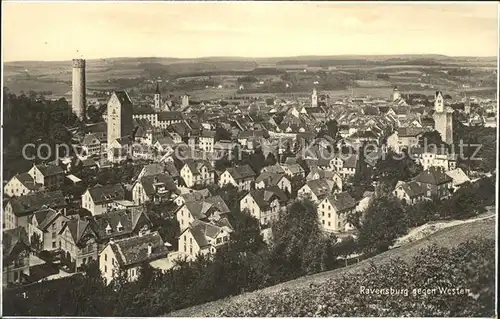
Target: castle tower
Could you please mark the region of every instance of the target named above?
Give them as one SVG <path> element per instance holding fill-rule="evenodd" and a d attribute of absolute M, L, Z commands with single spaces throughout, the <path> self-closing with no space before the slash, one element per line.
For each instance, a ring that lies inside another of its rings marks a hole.
<path fill-rule="evenodd" d="M 181 107 L 183 108 L 189 106 L 189 95 L 187 94 L 183 94 L 181 97 Z"/>
<path fill-rule="evenodd" d="M 113 145 L 115 141 L 127 136 L 132 138 L 134 133 L 133 116 L 133 106 L 129 96 L 125 91 L 114 91 L 110 97 L 107 104 L 107 143 L 108 150 L 114 147 Z"/>
<path fill-rule="evenodd" d="M 439 90 L 435 95 L 435 101 L 434 103 L 435 111 L 433 115 L 435 123 L 435 130 L 440 133 L 443 141 L 448 145 L 453 144 L 453 123 L 452 116 L 453 110 L 450 108 L 445 108 L 443 95 Z"/>
<path fill-rule="evenodd" d="M 317 107 L 318 105 L 318 97 L 316 88 L 313 88 L 313 91 L 311 96 L 312 102 L 312 107 Z"/>
<path fill-rule="evenodd" d="M 392 100 L 393 102 L 399 100 L 401 98 L 401 94 L 398 89 L 399 88 L 395 87 L 394 88 L 392 96 Z"/>
<path fill-rule="evenodd" d="M 72 70 L 72 110 L 74 114 L 78 116 L 79 119 L 84 121 L 86 117 L 86 90 L 85 67 L 86 64 L 84 59 L 73 59 Z"/>
<path fill-rule="evenodd" d="M 159 87 L 159 83 L 157 81 L 156 85 L 156 89 L 154 97 L 154 107 L 156 110 L 160 110 L 161 104 L 161 95 Z"/>

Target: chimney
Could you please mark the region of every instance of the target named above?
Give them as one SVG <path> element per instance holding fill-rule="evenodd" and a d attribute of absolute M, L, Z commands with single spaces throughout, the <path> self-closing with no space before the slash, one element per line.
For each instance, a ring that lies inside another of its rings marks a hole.
<path fill-rule="evenodd" d="M 152 248 L 153 248 L 151 244 L 149 242 L 148 247 L 148 255 L 149 257 L 152 253 Z"/>

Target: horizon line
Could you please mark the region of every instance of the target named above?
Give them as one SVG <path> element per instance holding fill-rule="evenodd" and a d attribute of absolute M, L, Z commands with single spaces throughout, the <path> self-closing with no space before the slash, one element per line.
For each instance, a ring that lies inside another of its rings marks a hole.
<path fill-rule="evenodd" d="M 296 58 L 341 57 L 394 57 L 417 56 L 437 56 L 447 58 L 487 58 L 498 59 L 498 56 L 490 55 L 477 55 L 473 56 L 469 55 L 450 55 L 435 53 L 404 53 L 400 54 L 394 53 L 396 54 L 338 54 L 326 55 L 322 54 L 316 55 L 312 54 L 308 55 L 282 56 L 265 56 L 261 57 L 241 56 L 209 56 L 187 57 L 152 56 L 120 56 L 97 58 L 90 58 L 76 57 L 64 60 L 13 60 L 7 61 L 2 59 L 2 64 L 9 63 L 38 62 L 70 62 L 74 59 L 83 59 L 89 61 L 93 60 L 132 59 L 162 59 L 185 60 L 218 59 L 254 59 L 258 60 L 267 59 L 289 59 Z"/>

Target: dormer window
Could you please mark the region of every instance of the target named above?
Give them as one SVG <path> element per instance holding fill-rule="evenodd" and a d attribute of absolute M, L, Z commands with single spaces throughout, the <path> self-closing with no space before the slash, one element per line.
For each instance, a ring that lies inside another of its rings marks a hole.
<path fill-rule="evenodd" d="M 106 228 L 105 229 L 107 234 L 111 234 L 112 233 L 112 229 L 110 225 L 108 224 Z"/>
<path fill-rule="evenodd" d="M 121 221 L 120 221 L 117 226 L 117 231 L 119 232 L 123 231 L 124 228 L 122 224 L 121 225 Z"/>

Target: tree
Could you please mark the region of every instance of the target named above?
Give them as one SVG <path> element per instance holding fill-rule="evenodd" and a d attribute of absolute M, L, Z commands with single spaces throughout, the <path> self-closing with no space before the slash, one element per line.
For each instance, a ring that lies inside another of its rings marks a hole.
<path fill-rule="evenodd" d="M 356 253 L 358 247 L 356 241 L 352 236 L 348 236 L 336 244 L 335 247 L 338 253 L 338 255 L 343 257 L 345 261 L 345 265 L 347 268 L 348 262 L 348 256 L 352 255 L 352 254 Z"/>
<path fill-rule="evenodd" d="M 273 153 L 271 152 L 269 152 L 265 160 L 264 165 L 265 166 L 271 166 L 276 164 L 277 162 L 277 161 Z"/>
<path fill-rule="evenodd" d="M 419 145 L 422 147 L 441 147 L 444 143 L 442 139 L 441 135 L 438 131 L 434 130 L 432 131 L 424 132 L 419 138 Z"/>
<path fill-rule="evenodd" d="M 264 168 L 266 159 L 260 147 L 258 147 L 250 157 L 247 163 L 249 164 L 254 171 L 255 172 L 260 172 L 263 166 Z"/>
<path fill-rule="evenodd" d="M 407 228 L 404 222 L 405 214 L 404 210 L 399 201 L 393 197 L 379 197 L 372 201 L 366 211 L 359 230 L 359 236 L 358 240 L 361 250 L 368 255 L 380 253 L 389 249 L 398 236 L 406 234 Z"/>
<path fill-rule="evenodd" d="M 260 224 L 258 220 L 250 214 L 249 210 L 242 210 L 237 209 L 232 211 L 231 215 L 231 224 L 234 228 L 235 232 L 231 235 L 231 247 L 240 252 L 249 252 L 256 253 L 266 247 L 266 245 L 260 231 Z"/>
<path fill-rule="evenodd" d="M 221 126 L 220 126 L 216 128 L 215 133 L 215 138 L 214 136 L 215 141 L 226 140 L 231 140 L 232 136 L 231 133 Z"/>
<path fill-rule="evenodd" d="M 338 131 L 338 124 L 336 120 L 334 119 L 332 120 L 328 120 L 330 121 L 326 122 L 326 125 L 329 136 L 333 137 L 334 139 L 337 135 Z"/>
<path fill-rule="evenodd" d="M 31 237 L 31 241 L 30 239 L 31 244 L 31 248 L 38 252 L 43 248 L 42 245 L 41 239 L 39 234 L 35 232 L 34 232 Z"/>
<path fill-rule="evenodd" d="M 279 222 L 272 224 L 272 231 L 274 240 L 271 255 L 270 265 L 273 276 L 282 280 L 290 279 L 303 274 L 312 273 L 328 269 L 331 265 L 333 258 L 334 250 L 328 249 L 334 239 L 335 238 L 323 236 L 320 228 L 319 221 L 316 209 L 313 203 L 306 200 L 295 202 L 289 206 L 284 214 L 280 218 Z"/>
<path fill-rule="evenodd" d="M 408 180 L 417 175 L 422 171 L 422 167 L 411 159 L 406 149 L 400 155 L 391 150 L 385 154 L 383 158 L 377 161 L 374 172 L 373 179 L 385 185 L 388 189 L 392 190 L 398 181 L 403 180 Z"/>

